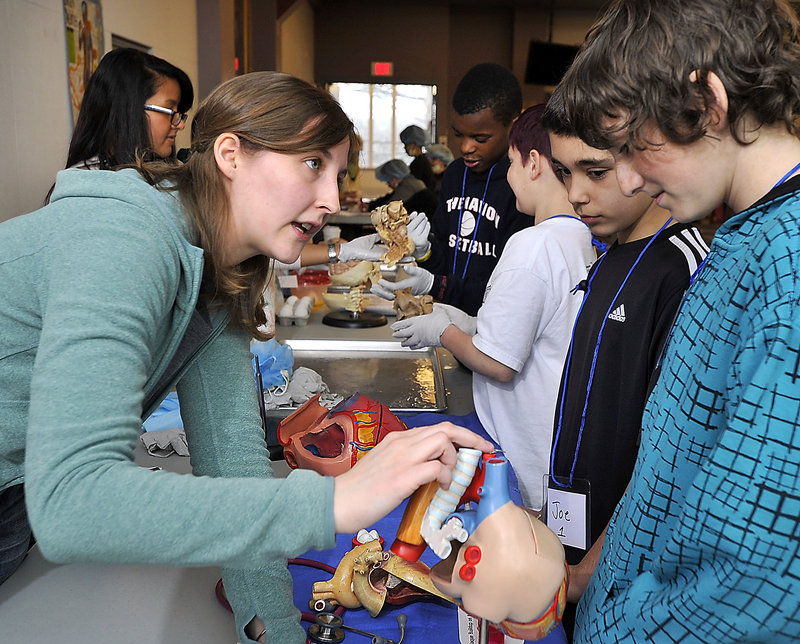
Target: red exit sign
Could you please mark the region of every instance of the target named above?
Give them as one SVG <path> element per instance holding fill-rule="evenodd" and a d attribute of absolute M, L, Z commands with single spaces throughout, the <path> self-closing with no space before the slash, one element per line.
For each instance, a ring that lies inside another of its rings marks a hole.
<path fill-rule="evenodd" d="M 393 76 L 393 62 L 371 62 L 371 74 L 374 76 Z"/>

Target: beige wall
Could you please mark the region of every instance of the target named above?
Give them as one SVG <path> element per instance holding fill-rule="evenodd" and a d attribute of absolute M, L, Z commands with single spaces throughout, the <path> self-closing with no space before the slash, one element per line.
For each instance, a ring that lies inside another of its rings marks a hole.
<path fill-rule="evenodd" d="M 338 81 L 370 82 L 369 63 L 374 60 L 395 61 L 395 82 L 416 82 L 437 84 L 439 92 L 439 137 L 446 138 L 449 127 L 449 101 L 456 83 L 470 65 L 488 60 L 509 66 L 521 80 L 524 76 L 529 39 L 546 39 L 551 24 L 545 11 L 475 4 L 452 9 L 447 4 L 416 0 L 380 3 L 364 0 L 342 0 L 319 4 L 316 14 L 310 0 L 295 0 L 277 20 L 274 33 L 264 34 L 263 48 L 275 47 L 276 68 L 313 82 Z M 0 0 L 0 113 L 4 116 L 0 136 L 3 153 L 0 168 L 0 220 L 38 208 L 57 171 L 64 165 L 71 128 L 66 76 L 66 52 L 62 0 Z M 112 32 L 150 46 L 154 53 L 183 68 L 193 80 L 199 99 L 221 80 L 233 74 L 225 65 L 233 56 L 233 0 L 102 0 L 106 49 L 110 48 Z M 590 12 L 557 12 L 552 23 L 553 41 L 577 45 L 596 16 Z M 198 17 L 202 23 L 204 51 L 214 53 L 214 65 L 205 65 L 204 91 L 198 84 Z M 522 84 L 526 106 L 544 100 L 547 88 Z M 372 193 L 385 193 L 386 187 L 378 182 L 369 186 Z M 179 147 L 188 146 L 188 130 L 178 140 Z"/>
<path fill-rule="evenodd" d="M 276 69 L 293 75 L 312 83 L 315 81 L 314 66 L 314 12 L 307 0 L 297 0 L 278 20 Z"/>
<path fill-rule="evenodd" d="M 319 82 L 372 82 L 369 65 L 373 61 L 394 61 L 394 75 L 390 83 L 430 83 L 446 90 L 448 72 L 450 27 L 449 10 L 446 5 L 412 0 L 390 3 L 373 3 L 366 0 L 341 0 L 331 3 L 321 3 L 315 22 L 315 80 Z"/>
<path fill-rule="evenodd" d="M 66 75 L 66 45 L 62 0 L 0 0 L 0 87 L 0 112 L 3 116 L 0 138 L 3 153 L 0 162 L 0 221 L 33 210 L 40 205 L 58 170 L 63 167 L 72 130 Z M 195 0 L 102 0 L 106 52 L 110 49 L 112 33 L 149 45 L 155 54 L 183 68 L 197 86 L 197 36 Z M 188 144 L 188 133 L 177 142 L 180 147 Z"/>
<path fill-rule="evenodd" d="M 322 3 L 316 17 L 315 40 L 315 77 L 317 81 L 375 82 L 369 75 L 369 62 L 375 60 L 394 61 L 394 83 L 430 83 L 438 86 L 437 138 L 447 142 L 450 118 L 450 99 L 459 80 L 468 69 L 479 62 L 494 62 L 504 65 L 513 71 L 522 84 L 524 105 L 529 106 L 546 100 L 548 87 L 524 84 L 529 42 L 534 39 L 547 41 L 551 27 L 550 15 L 546 10 L 485 3 L 451 5 L 417 0 L 389 3 L 375 3 L 370 0 L 340 0 L 334 3 Z M 595 12 L 557 12 L 552 20 L 552 42 L 578 45 L 596 17 Z"/>

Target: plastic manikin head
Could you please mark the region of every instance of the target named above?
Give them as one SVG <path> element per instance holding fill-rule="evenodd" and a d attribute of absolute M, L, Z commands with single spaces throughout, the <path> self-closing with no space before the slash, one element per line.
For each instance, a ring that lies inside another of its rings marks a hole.
<path fill-rule="evenodd" d="M 566 602 L 567 571 L 563 547 L 556 536 L 528 510 L 514 504 L 510 499 L 507 475 L 507 460 L 496 455 L 485 462 L 483 484 L 479 490 L 480 500 L 477 511 L 456 512 L 452 515 L 461 519 L 469 536 L 464 543 L 452 542 L 453 548 L 451 554 L 431 569 L 431 579 L 438 589 L 457 600 L 467 612 L 495 623 L 509 636 L 529 640 L 541 639 L 560 622 Z"/>
<path fill-rule="evenodd" d="M 319 393 L 310 399 L 296 411 L 279 424 L 277 432 L 279 441 L 284 447 L 284 458 L 291 468 L 310 469 L 327 476 L 335 476 L 349 470 L 364 455 L 389 433 L 407 428 L 387 407 L 359 393 L 356 393 L 329 410 L 318 403 Z"/>

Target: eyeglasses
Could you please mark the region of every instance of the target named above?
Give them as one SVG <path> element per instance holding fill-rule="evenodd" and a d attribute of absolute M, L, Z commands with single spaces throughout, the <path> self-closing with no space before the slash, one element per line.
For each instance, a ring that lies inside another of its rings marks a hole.
<path fill-rule="evenodd" d="M 169 115 L 172 126 L 177 127 L 182 122 L 186 121 L 188 114 L 184 112 L 178 112 L 169 108 L 150 104 L 145 104 L 143 108 L 147 111 L 151 111 Z"/>

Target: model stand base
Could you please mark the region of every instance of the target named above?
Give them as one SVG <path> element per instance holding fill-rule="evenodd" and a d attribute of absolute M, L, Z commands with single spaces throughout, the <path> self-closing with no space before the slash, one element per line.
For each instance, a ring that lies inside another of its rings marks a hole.
<path fill-rule="evenodd" d="M 368 312 L 353 312 L 345 310 L 331 311 L 323 317 L 322 322 L 330 326 L 345 328 L 369 328 L 382 326 L 388 324 L 385 315 Z"/>

